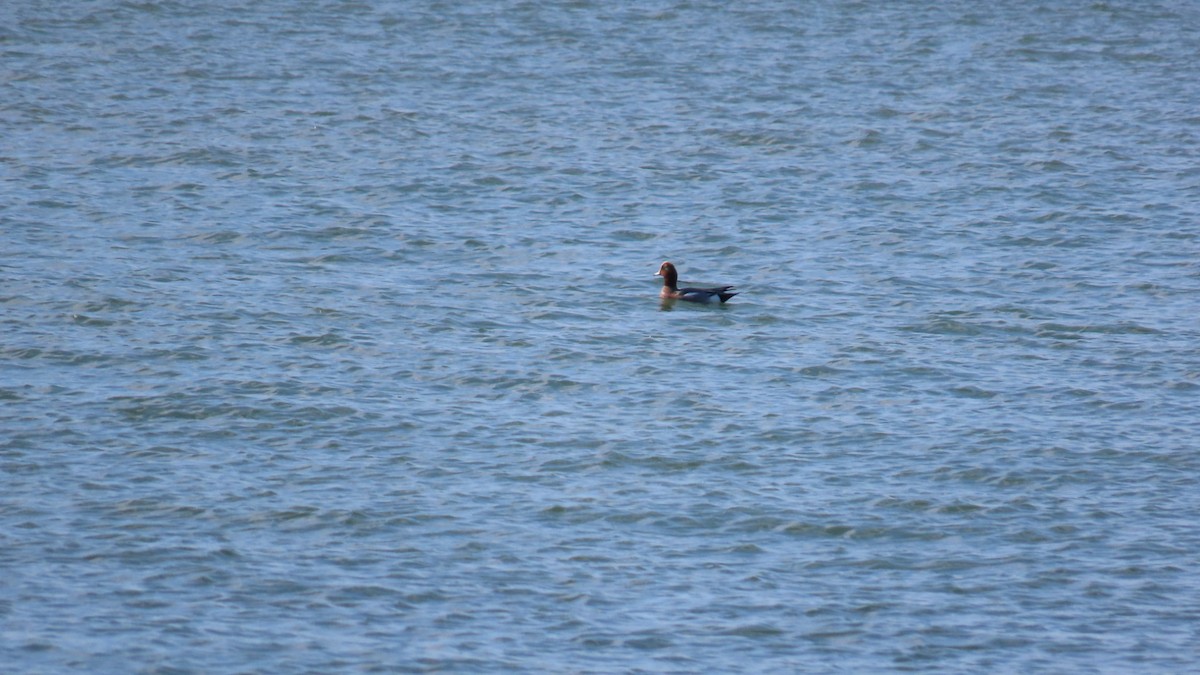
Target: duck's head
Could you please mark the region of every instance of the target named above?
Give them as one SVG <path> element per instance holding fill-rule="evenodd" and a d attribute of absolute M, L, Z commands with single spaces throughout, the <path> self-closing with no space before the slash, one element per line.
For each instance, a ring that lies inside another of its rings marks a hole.
<path fill-rule="evenodd" d="M 664 283 L 664 287 L 674 290 L 677 286 L 677 272 L 674 265 L 670 262 L 663 262 L 655 276 L 663 276 Z"/>

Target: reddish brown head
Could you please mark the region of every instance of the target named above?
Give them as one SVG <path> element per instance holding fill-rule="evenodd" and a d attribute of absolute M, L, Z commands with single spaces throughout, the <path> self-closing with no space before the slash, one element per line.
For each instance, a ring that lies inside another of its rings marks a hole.
<path fill-rule="evenodd" d="M 673 290 L 677 289 L 678 277 L 677 272 L 674 265 L 670 262 L 663 262 L 655 276 L 662 276 L 664 280 L 664 286 Z"/>

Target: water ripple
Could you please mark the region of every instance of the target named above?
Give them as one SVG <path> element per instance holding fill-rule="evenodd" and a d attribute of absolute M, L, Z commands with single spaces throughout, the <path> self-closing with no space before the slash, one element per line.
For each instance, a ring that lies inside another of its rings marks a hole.
<path fill-rule="evenodd" d="M 1196 474 L 1196 207 L 1196 10 L 1184 4 L 1066 3 L 1044 6 L 661 3 L 637 7 L 529 4 L 410 8 L 334 3 L 299 8 L 275 1 L 215 7 L 164 2 L 12 5 L 0 36 L 8 61 L 4 116 L 0 381 L 0 559 L 14 593 L 0 593 L 0 612 L 12 627 L 0 653 L 17 670 L 225 672 L 382 670 L 545 671 L 792 671 L 1187 670 L 1194 665 Z M 653 270 L 671 258 L 691 284 L 735 283 L 742 294 L 723 307 L 661 306 Z"/>

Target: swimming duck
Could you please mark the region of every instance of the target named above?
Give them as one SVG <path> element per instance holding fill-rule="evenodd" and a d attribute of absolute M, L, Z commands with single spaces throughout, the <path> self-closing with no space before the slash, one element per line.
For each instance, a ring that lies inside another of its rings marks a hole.
<path fill-rule="evenodd" d="M 678 276 L 675 266 L 670 262 L 663 262 L 658 271 L 654 275 L 663 277 L 663 287 L 659 296 L 665 299 L 675 299 L 687 301 L 704 303 L 718 301 L 724 303 L 738 293 L 729 291 L 734 286 L 727 286 L 708 288 L 677 288 Z"/>

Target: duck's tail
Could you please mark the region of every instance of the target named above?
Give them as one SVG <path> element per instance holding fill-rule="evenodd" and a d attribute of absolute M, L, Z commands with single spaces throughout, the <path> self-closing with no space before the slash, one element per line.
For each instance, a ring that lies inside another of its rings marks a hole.
<path fill-rule="evenodd" d="M 726 287 L 726 288 L 718 292 L 718 295 L 722 304 L 734 296 L 739 294 L 736 292 L 729 292 L 728 289 L 733 287 Z"/>

